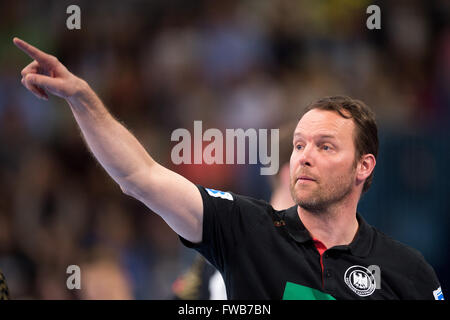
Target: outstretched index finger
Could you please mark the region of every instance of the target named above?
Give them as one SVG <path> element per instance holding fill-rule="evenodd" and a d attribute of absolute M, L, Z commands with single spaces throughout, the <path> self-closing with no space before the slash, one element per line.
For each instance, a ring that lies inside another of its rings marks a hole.
<path fill-rule="evenodd" d="M 50 59 L 52 56 L 42 51 L 22 40 L 16 37 L 13 40 L 14 44 L 20 49 L 33 59 L 39 62 L 43 63 L 47 63 L 51 62 Z"/>

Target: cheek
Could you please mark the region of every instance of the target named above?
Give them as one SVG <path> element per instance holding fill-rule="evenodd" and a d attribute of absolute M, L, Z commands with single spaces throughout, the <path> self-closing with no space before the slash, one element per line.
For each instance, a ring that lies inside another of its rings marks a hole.
<path fill-rule="evenodd" d="M 329 158 L 324 160 L 317 164 L 321 176 L 325 184 L 327 180 L 333 180 L 340 179 L 347 176 L 352 172 L 353 164 L 353 158 L 351 161 L 348 159 L 337 159 Z"/>
<path fill-rule="evenodd" d="M 334 163 L 330 162 L 325 170 L 330 178 L 334 180 L 335 182 L 339 182 L 336 180 L 345 180 L 354 175 L 354 164 L 353 159 L 349 160 L 349 159 L 344 160 L 346 161 L 340 161 L 336 163 Z"/>
<path fill-rule="evenodd" d="M 293 156 L 291 156 L 289 166 L 289 172 L 291 179 L 294 172 L 295 173 L 297 169 L 298 164 L 297 166 L 296 164 L 295 157 Z"/>

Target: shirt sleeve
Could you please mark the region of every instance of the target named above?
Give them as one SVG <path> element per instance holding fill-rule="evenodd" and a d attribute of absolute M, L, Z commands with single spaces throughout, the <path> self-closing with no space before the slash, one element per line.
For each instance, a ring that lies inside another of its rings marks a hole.
<path fill-rule="evenodd" d="M 419 261 L 418 266 L 412 280 L 415 290 L 414 299 L 421 300 L 444 300 L 442 289 L 436 274 L 432 267 L 427 263 L 423 257 Z"/>
<path fill-rule="evenodd" d="M 193 243 L 180 236 L 179 237 L 183 245 L 196 250 L 200 253 L 214 266 L 222 273 L 224 270 L 224 265 L 227 257 L 231 255 L 239 237 L 239 228 L 234 227 L 240 218 L 240 212 L 238 204 L 237 205 L 239 196 L 231 192 L 225 192 L 207 188 L 197 185 L 202 197 L 203 203 L 203 228 L 202 241 L 199 243 Z"/>

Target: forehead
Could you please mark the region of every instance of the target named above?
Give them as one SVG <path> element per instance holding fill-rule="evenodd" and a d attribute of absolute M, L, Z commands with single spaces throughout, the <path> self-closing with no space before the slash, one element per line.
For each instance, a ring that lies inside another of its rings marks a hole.
<path fill-rule="evenodd" d="M 294 138 L 298 137 L 313 138 L 320 136 L 331 136 L 340 140 L 352 140 L 353 136 L 354 124 L 352 118 L 346 119 L 336 112 L 327 110 L 313 109 L 304 114 L 298 123 L 294 133 Z"/>

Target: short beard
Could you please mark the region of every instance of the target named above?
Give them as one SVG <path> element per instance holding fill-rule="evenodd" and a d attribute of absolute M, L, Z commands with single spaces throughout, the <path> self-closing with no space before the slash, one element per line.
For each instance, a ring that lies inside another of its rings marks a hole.
<path fill-rule="evenodd" d="M 351 193 L 353 188 L 354 174 L 352 174 L 349 179 L 345 183 L 341 183 L 337 186 L 335 185 L 328 189 L 326 193 L 324 194 L 323 190 L 319 189 L 317 193 L 312 195 L 309 199 L 305 200 L 301 200 L 296 196 L 295 191 L 295 184 L 290 187 L 291 191 L 292 197 L 296 204 L 306 211 L 319 215 L 319 214 L 326 213 L 330 207 L 340 202 L 344 199 Z M 341 177 L 341 181 L 344 181 L 344 177 Z"/>

